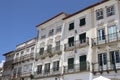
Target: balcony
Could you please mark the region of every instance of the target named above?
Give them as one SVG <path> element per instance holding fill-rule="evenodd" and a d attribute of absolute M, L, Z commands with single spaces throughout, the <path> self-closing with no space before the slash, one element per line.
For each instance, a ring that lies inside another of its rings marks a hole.
<path fill-rule="evenodd" d="M 72 64 L 68 66 L 65 66 L 64 69 L 64 74 L 76 73 L 80 72 L 89 71 L 90 66 L 88 66 L 90 65 L 85 63 L 87 62 L 82 62 L 84 63 L 76 64 Z"/>
<path fill-rule="evenodd" d="M 34 57 L 33 53 L 29 53 L 31 54 L 27 54 L 23 56 L 21 56 L 21 61 L 26 61 L 27 60 L 34 59 Z"/>
<path fill-rule="evenodd" d="M 22 62 L 27 60 L 34 59 L 34 57 L 33 53 L 29 53 L 31 54 L 27 54 L 20 57 L 14 59 L 13 63 L 15 64 L 16 63 Z"/>
<path fill-rule="evenodd" d="M 13 62 L 13 64 L 21 62 L 21 61 L 20 57 L 16 58 L 15 58 Z"/>
<path fill-rule="evenodd" d="M 118 63 L 114 63 L 109 61 L 108 60 L 106 64 L 101 64 L 97 62 L 96 63 L 92 63 L 92 73 L 94 74 L 99 73 L 103 74 L 101 73 L 105 72 L 109 73 L 111 71 L 115 71 L 117 73 L 118 70 L 120 70 L 120 62 Z"/>
<path fill-rule="evenodd" d="M 120 41 L 120 33 L 118 31 L 117 33 L 109 34 L 101 37 L 93 38 L 92 41 L 92 45 L 93 47 L 96 46 L 104 44 L 108 44 L 113 42 L 117 42 Z"/>
<path fill-rule="evenodd" d="M 11 77 L 12 79 L 13 80 L 21 80 L 19 79 L 23 77 L 21 77 L 21 72 L 19 72 L 17 73 L 13 72 Z"/>
<path fill-rule="evenodd" d="M 21 75 L 21 77 L 30 77 L 31 76 L 31 72 L 23 72 Z"/>
<path fill-rule="evenodd" d="M 70 51 L 75 49 L 76 48 L 81 48 L 86 46 L 89 45 L 89 38 L 85 38 L 87 39 L 80 40 L 66 44 L 65 45 L 65 49 L 63 50 L 67 51 Z"/>
<path fill-rule="evenodd" d="M 2 74 L 2 76 L 11 76 L 12 69 L 10 70 L 4 70 Z"/>
<path fill-rule="evenodd" d="M 5 60 L 4 67 L 7 66 L 14 64 L 13 63 L 13 58 L 12 60 L 6 61 Z"/>
<path fill-rule="evenodd" d="M 34 74 L 34 78 L 44 78 L 54 76 L 58 76 L 62 74 L 62 68 L 59 68 L 55 69 L 43 70 L 39 72 L 35 72 Z"/>
<path fill-rule="evenodd" d="M 40 52 L 36 54 L 36 58 L 39 59 L 39 58 L 43 59 L 48 56 L 51 57 L 55 55 L 56 54 L 60 55 L 62 52 L 62 46 L 56 46 L 56 47 L 49 49 L 40 51 Z"/>

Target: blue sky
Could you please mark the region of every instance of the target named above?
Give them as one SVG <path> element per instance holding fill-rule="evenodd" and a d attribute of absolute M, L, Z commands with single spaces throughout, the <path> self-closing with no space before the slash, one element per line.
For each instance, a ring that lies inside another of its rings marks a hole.
<path fill-rule="evenodd" d="M 100 1 L 101 0 L 0 0 L 0 62 L 5 59 L 4 58 L 2 55 L 3 54 L 10 51 L 15 49 L 16 45 L 32 38 L 36 36 L 37 32 L 37 30 L 35 26 L 44 21 L 48 19 L 61 12 L 65 12 L 71 14 L 69 13 L 73 13 L 82 9 L 85 8 L 85 7 Z"/>

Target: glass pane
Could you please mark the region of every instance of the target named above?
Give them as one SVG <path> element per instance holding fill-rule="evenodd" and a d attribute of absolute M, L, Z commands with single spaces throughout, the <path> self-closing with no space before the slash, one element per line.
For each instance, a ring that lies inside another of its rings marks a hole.
<path fill-rule="evenodd" d="M 104 65 L 107 64 L 107 54 L 105 53 L 103 53 L 103 57 Z"/>
<path fill-rule="evenodd" d="M 119 63 L 120 61 L 119 51 L 115 51 L 116 61 L 116 63 Z"/>
<path fill-rule="evenodd" d="M 112 27 L 111 25 L 108 29 L 108 37 L 109 41 L 112 40 L 116 39 L 117 37 L 117 33 L 116 26 L 114 24 Z"/>
<path fill-rule="evenodd" d="M 68 61 L 68 69 L 73 69 L 74 67 L 74 58 L 69 58 Z"/>

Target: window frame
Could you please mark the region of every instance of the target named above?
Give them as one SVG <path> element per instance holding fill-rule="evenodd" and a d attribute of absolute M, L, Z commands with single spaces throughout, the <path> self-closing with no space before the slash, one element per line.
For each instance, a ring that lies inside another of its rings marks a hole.
<path fill-rule="evenodd" d="M 74 30 L 75 25 L 74 22 L 70 22 L 69 25 L 69 31 Z"/>
<path fill-rule="evenodd" d="M 102 9 L 100 9 L 96 11 L 96 20 L 100 20 L 104 18 L 104 10 Z"/>
<path fill-rule="evenodd" d="M 43 65 L 37 65 L 37 74 L 41 74 L 42 73 L 42 69 Z"/>
<path fill-rule="evenodd" d="M 75 59 L 74 58 L 68 58 L 68 70 L 74 69 L 74 61 Z M 72 60 L 73 59 L 73 63 L 70 63 L 70 59 Z M 69 63 L 70 63 L 70 64 Z"/>
<path fill-rule="evenodd" d="M 53 64 L 53 69 L 54 73 L 55 71 L 59 71 L 59 69 L 60 61 L 54 61 Z"/>
<path fill-rule="evenodd" d="M 113 5 L 110 6 L 106 8 L 106 13 L 107 17 L 109 17 L 113 15 L 115 15 L 115 6 Z"/>
<path fill-rule="evenodd" d="M 74 36 L 68 38 L 68 43 L 69 47 L 75 46 L 74 45 L 75 40 L 74 39 L 75 39 Z M 73 41 L 72 40 L 73 37 Z M 71 40 L 70 41 L 70 39 L 71 39 Z"/>
<path fill-rule="evenodd" d="M 80 28 L 81 27 L 86 25 L 86 17 L 81 17 L 83 18 L 80 18 L 79 23 Z M 83 21 L 84 21 L 84 23 L 80 22 Z"/>

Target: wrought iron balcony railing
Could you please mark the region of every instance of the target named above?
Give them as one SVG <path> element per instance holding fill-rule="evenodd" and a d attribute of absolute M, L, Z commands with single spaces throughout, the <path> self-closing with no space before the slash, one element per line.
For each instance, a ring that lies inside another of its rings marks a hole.
<path fill-rule="evenodd" d="M 93 47 L 101 44 L 105 44 L 117 41 L 120 41 L 120 33 L 118 32 L 114 33 L 106 35 L 105 35 L 95 38 L 92 39 L 92 45 Z"/>
<path fill-rule="evenodd" d="M 13 62 L 13 63 L 17 63 L 31 59 L 34 59 L 34 54 L 32 52 L 31 54 L 27 54 L 20 57 L 15 58 Z"/>
<path fill-rule="evenodd" d="M 14 60 L 13 59 L 11 60 L 5 61 L 4 63 L 4 67 L 7 66 L 12 65 Z"/>
<path fill-rule="evenodd" d="M 2 74 L 2 76 L 6 76 L 11 75 L 12 70 L 4 70 Z"/>
<path fill-rule="evenodd" d="M 88 63 L 84 62 L 79 63 L 81 64 L 69 64 L 69 65 L 64 67 L 64 74 L 74 73 L 78 72 L 89 71 L 90 67 Z"/>
<path fill-rule="evenodd" d="M 42 78 L 50 76 L 55 76 L 63 74 L 62 73 L 62 68 L 58 67 L 59 68 L 54 69 L 56 68 L 44 70 L 35 72 L 34 75 L 35 78 Z"/>
<path fill-rule="evenodd" d="M 120 62 L 118 63 L 113 62 L 111 61 L 107 61 L 107 63 L 103 64 L 105 63 L 101 63 L 95 62 L 97 63 L 92 63 L 92 72 L 93 74 L 98 73 L 98 72 L 102 74 L 104 72 L 110 73 L 108 72 L 113 71 L 118 72 L 116 71 L 120 70 Z"/>
<path fill-rule="evenodd" d="M 62 53 L 62 46 L 56 46 L 56 47 L 49 49 L 40 51 L 40 52 L 36 54 L 36 58 L 39 59 L 40 58 L 44 58 L 48 56 L 50 57 L 56 54 L 58 54 L 58 55 Z"/>
<path fill-rule="evenodd" d="M 30 72 L 23 72 L 22 74 L 21 72 L 21 77 L 30 77 L 32 73 Z"/>
<path fill-rule="evenodd" d="M 85 38 L 87 39 L 84 39 L 73 42 L 65 44 L 65 49 L 63 50 L 67 51 L 72 50 L 76 48 L 81 48 L 86 46 L 89 45 L 89 38 Z"/>
<path fill-rule="evenodd" d="M 54 32 L 49 32 L 48 37 L 55 35 L 54 34 Z"/>

